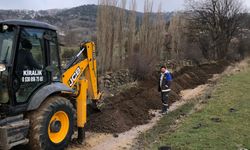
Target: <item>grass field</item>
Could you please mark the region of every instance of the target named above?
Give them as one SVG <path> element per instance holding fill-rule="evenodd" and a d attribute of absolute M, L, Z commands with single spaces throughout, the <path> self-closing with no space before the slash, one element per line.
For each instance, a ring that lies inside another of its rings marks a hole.
<path fill-rule="evenodd" d="M 175 150 L 201 150 L 205 149 L 218 150 L 227 150 L 250 149 L 250 69 L 248 69 L 235 75 L 223 77 L 215 88 L 211 98 L 204 105 L 202 109 L 191 114 L 187 117 L 173 129 L 173 120 L 180 115 L 177 113 L 181 111 L 186 113 L 193 107 L 192 103 L 187 104 L 175 112 L 171 113 L 160 120 L 158 125 L 146 133 L 141 134 L 139 138 L 141 143 L 145 149 L 157 149 L 161 146 L 169 146 Z"/>

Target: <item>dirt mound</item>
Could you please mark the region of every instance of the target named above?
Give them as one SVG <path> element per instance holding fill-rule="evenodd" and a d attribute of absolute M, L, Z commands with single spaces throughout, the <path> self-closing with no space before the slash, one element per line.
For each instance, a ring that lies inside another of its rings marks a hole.
<path fill-rule="evenodd" d="M 120 133 L 128 130 L 135 126 L 144 124 L 148 122 L 152 116 L 148 112 L 152 109 L 160 109 L 162 105 L 159 92 L 157 90 L 157 81 L 151 81 L 149 82 L 141 82 L 138 87 L 134 87 L 117 95 L 113 97 L 108 98 L 104 100 L 105 104 L 105 108 L 101 112 L 93 114 L 88 118 L 88 122 L 86 128 L 90 131 L 94 132 L 111 133 Z M 201 65 L 196 67 L 185 67 L 177 72 L 173 73 L 174 80 L 172 84 L 172 91 L 169 96 L 170 96 L 170 103 L 177 101 L 181 98 L 179 95 L 181 90 L 194 88 L 200 85 L 204 84 L 211 78 L 213 74 L 217 74 L 223 72 L 224 70 L 229 64 L 228 62 L 220 62 L 218 63 Z"/>
<path fill-rule="evenodd" d="M 109 98 L 105 100 L 105 109 L 102 110 L 101 113 L 97 113 L 90 116 L 89 121 L 87 125 L 87 129 L 97 132 L 114 133 L 118 133 L 123 132 L 128 130 L 132 127 L 137 125 L 141 125 L 147 123 L 152 116 L 147 112 L 151 109 L 159 109 L 161 106 L 160 97 L 155 87 L 146 87 L 148 86 L 143 87 L 143 83 L 140 83 L 141 86 L 138 88 L 132 88 L 122 93 L 117 96 Z"/>
<path fill-rule="evenodd" d="M 174 85 L 172 88 L 175 92 L 179 94 L 180 91 L 186 89 L 191 89 L 203 84 L 207 83 L 208 79 L 212 78 L 214 74 L 218 74 L 223 72 L 230 63 L 226 61 L 221 61 L 217 63 L 205 64 L 199 66 L 193 67 L 185 67 L 179 71 L 174 73 L 173 72 L 174 81 Z"/>

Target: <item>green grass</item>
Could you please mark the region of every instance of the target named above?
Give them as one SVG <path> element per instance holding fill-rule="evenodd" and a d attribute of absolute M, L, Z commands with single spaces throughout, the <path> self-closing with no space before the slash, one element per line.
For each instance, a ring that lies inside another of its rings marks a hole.
<path fill-rule="evenodd" d="M 181 149 L 186 150 L 201 150 L 205 149 L 218 150 L 236 150 L 242 148 L 250 149 L 250 70 L 248 70 L 232 76 L 224 77 L 216 87 L 212 94 L 212 98 L 205 104 L 203 109 L 192 114 L 187 117 L 183 121 L 174 132 L 169 131 L 169 122 L 173 122 L 171 115 L 163 118 L 155 128 L 140 136 L 140 138 L 146 149 L 158 149 L 158 147 L 167 145 L 172 147 L 172 149 L 177 150 Z M 220 122 L 216 122 L 211 119 L 214 118 L 219 118 Z M 233 107 L 236 111 L 232 112 L 228 111 Z M 180 108 L 185 110 L 185 105 L 184 108 Z M 162 128 L 165 126 L 167 128 Z"/>
<path fill-rule="evenodd" d="M 176 110 L 172 112 L 171 112 L 165 116 L 158 122 L 156 126 L 149 131 L 145 133 L 142 133 L 139 137 L 139 145 L 137 145 L 133 148 L 136 149 L 153 149 L 154 146 L 159 144 L 161 137 L 168 133 L 171 133 L 170 127 L 172 126 L 177 119 L 180 119 L 180 116 L 186 115 L 191 111 L 194 106 L 194 105 L 193 101 L 182 106 Z"/>

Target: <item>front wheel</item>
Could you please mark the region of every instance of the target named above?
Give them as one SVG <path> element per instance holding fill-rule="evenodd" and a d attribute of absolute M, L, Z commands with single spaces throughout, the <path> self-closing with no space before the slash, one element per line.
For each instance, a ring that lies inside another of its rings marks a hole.
<path fill-rule="evenodd" d="M 75 110 L 73 106 L 70 101 L 62 97 L 56 96 L 52 97 L 50 97 L 41 105 L 39 109 L 33 112 L 32 113 L 29 117 L 30 118 L 31 126 L 29 134 L 29 138 L 30 140 L 29 145 L 31 149 L 42 150 L 59 150 L 63 149 L 68 145 L 71 140 L 72 136 L 74 132 L 75 112 Z"/>

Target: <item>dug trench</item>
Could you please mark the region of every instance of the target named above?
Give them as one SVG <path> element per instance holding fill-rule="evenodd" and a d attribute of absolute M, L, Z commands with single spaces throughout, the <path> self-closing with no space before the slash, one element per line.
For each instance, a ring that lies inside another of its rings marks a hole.
<path fill-rule="evenodd" d="M 146 124 L 154 115 L 149 113 L 150 110 L 156 110 L 160 109 L 162 105 L 160 98 L 160 94 L 158 91 L 158 84 L 157 77 L 153 75 L 152 80 L 148 81 L 140 81 L 137 87 L 133 87 L 114 96 L 105 99 L 103 109 L 99 112 L 92 114 L 88 117 L 88 121 L 86 127 L 87 131 L 99 133 L 121 133 L 127 131 L 136 126 Z M 200 85 L 207 83 L 209 79 L 213 77 L 214 74 L 219 74 L 223 72 L 230 63 L 226 61 L 219 61 L 221 62 L 199 65 L 200 66 L 185 67 L 178 71 L 173 73 L 172 90 L 169 97 L 170 99 L 170 104 L 171 104 L 181 99 L 180 94 L 181 91 L 187 89 L 192 89 Z"/>

